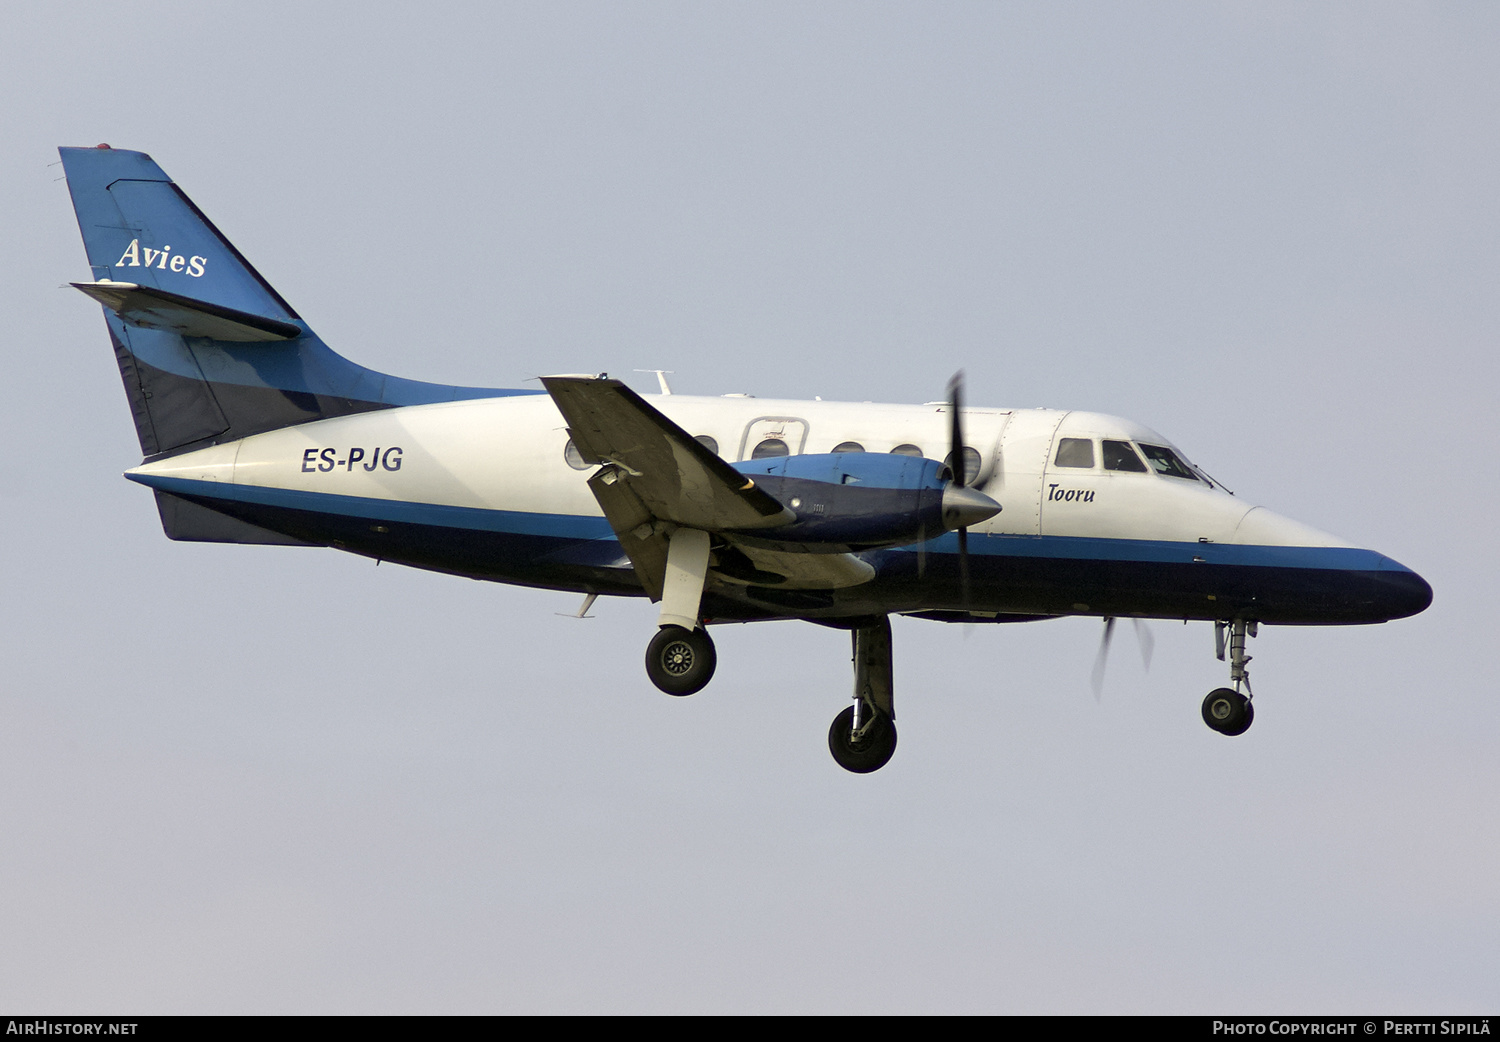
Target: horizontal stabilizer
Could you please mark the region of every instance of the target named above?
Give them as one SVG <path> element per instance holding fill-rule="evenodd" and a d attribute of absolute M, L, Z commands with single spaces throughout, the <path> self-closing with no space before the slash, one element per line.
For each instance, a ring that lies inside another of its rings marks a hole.
<path fill-rule="evenodd" d="M 167 331 L 186 337 L 205 337 L 226 342 L 274 342 L 294 339 L 302 334 L 301 328 L 292 323 L 269 317 L 256 315 L 148 286 L 125 282 L 70 283 L 117 314 L 126 323 L 144 328 Z"/>

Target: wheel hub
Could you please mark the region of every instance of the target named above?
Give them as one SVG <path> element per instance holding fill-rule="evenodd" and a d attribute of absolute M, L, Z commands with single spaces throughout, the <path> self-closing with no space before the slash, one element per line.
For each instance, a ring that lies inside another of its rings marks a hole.
<path fill-rule="evenodd" d="M 684 675 L 692 669 L 694 661 L 694 656 L 692 648 L 684 642 L 675 642 L 666 648 L 662 660 L 663 668 L 670 674 L 676 676 Z"/>

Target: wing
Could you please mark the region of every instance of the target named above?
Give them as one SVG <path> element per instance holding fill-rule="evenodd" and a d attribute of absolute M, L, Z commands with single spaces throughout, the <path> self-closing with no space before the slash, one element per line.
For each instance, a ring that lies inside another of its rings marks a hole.
<path fill-rule="evenodd" d="M 656 519 L 705 531 L 769 528 L 791 522 L 795 516 L 778 501 L 701 444 L 617 379 L 570 377 L 543 377 L 542 381 L 567 422 L 570 435 L 586 462 L 616 465 L 626 477 L 630 489 Z"/>
<path fill-rule="evenodd" d="M 569 437 L 587 462 L 604 465 L 588 483 L 651 599 L 660 600 L 667 556 L 667 535 L 673 526 L 696 529 L 718 536 L 722 545 L 711 574 L 720 585 L 732 586 L 759 585 L 826 589 L 859 584 L 874 577 L 874 568 L 851 554 L 812 554 L 736 546 L 735 533 L 776 528 L 796 520 L 791 511 L 616 379 L 554 375 L 541 380 L 568 424 Z"/>

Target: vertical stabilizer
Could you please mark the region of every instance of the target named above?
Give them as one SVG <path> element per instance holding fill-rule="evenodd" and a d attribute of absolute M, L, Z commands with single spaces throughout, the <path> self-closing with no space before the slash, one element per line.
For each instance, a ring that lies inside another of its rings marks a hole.
<path fill-rule="evenodd" d="M 59 149 L 94 280 L 74 285 L 102 304 L 143 453 L 152 458 L 319 419 L 390 407 L 530 392 L 467 388 L 405 380 L 360 367 L 332 351 L 147 154 L 104 147 Z"/>
<path fill-rule="evenodd" d="M 299 317 L 151 158 L 142 153 L 104 148 L 65 148 L 60 151 L 94 280 L 132 283 L 174 293 L 220 307 L 292 323 Z"/>

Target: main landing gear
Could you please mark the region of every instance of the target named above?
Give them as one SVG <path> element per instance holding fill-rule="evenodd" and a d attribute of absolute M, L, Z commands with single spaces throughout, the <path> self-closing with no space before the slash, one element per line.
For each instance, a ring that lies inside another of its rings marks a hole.
<path fill-rule="evenodd" d="M 893 703 L 891 638 L 888 618 L 883 616 L 852 631 L 855 673 L 854 703 L 836 716 L 828 732 L 829 749 L 836 763 L 849 772 L 861 774 L 871 773 L 887 765 L 898 745 Z M 711 680 L 717 660 L 712 640 L 701 627 L 692 630 L 676 625 L 664 625 L 649 645 L 646 656 L 647 675 L 660 690 L 674 696 L 687 696 L 700 690 Z"/>
<path fill-rule="evenodd" d="M 710 557 L 710 539 L 706 532 L 679 527 L 669 535 L 658 632 L 648 646 L 645 663 L 649 678 L 662 692 L 681 697 L 700 691 L 711 680 L 717 663 L 713 641 L 704 629 L 699 614 Z M 891 630 L 888 616 L 880 615 L 851 630 L 855 676 L 854 704 L 836 717 L 829 731 L 829 746 L 836 763 L 853 773 L 870 773 L 883 767 L 891 758 L 898 742 L 894 720 Z"/>
<path fill-rule="evenodd" d="M 1216 653 L 1220 661 L 1225 660 L 1225 638 L 1226 624 L 1229 632 L 1228 645 L 1232 688 L 1218 688 L 1208 694 L 1202 705 L 1203 720 L 1212 730 L 1227 736 L 1238 736 L 1248 730 L 1255 719 L 1247 665 L 1252 657 L 1245 654 L 1245 638 L 1257 635 L 1258 624 L 1252 620 L 1236 619 L 1227 624 L 1221 621 L 1215 623 Z"/>
<path fill-rule="evenodd" d="M 840 767 L 853 773 L 871 773 L 881 768 L 891 759 L 898 741 L 894 721 L 877 710 L 872 710 L 862 702 L 844 709 L 834 720 L 829 731 L 829 745 L 831 754 Z"/>
<path fill-rule="evenodd" d="M 650 643 L 646 655 L 646 667 L 649 678 L 663 692 L 676 696 L 686 696 L 701 690 L 711 679 L 716 667 L 716 652 L 712 640 L 703 628 L 688 630 L 675 625 L 662 626 Z"/>
<path fill-rule="evenodd" d="M 716 654 L 713 642 L 701 625 L 699 612 L 710 555 L 710 539 L 706 532 L 679 527 L 670 535 L 659 618 L 659 631 L 649 644 L 646 655 L 646 667 L 649 678 L 663 692 L 676 696 L 690 695 L 702 689 L 712 677 L 716 666 Z"/>
<path fill-rule="evenodd" d="M 870 773 L 881 768 L 891 759 L 897 744 L 893 702 L 891 631 L 888 617 L 880 616 L 877 620 L 852 630 L 855 679 L 854 705 L 843 710 L 834 720 L 829 731 L 829 747 L 834 760 L 844 769 L 854 773 Z"/>

